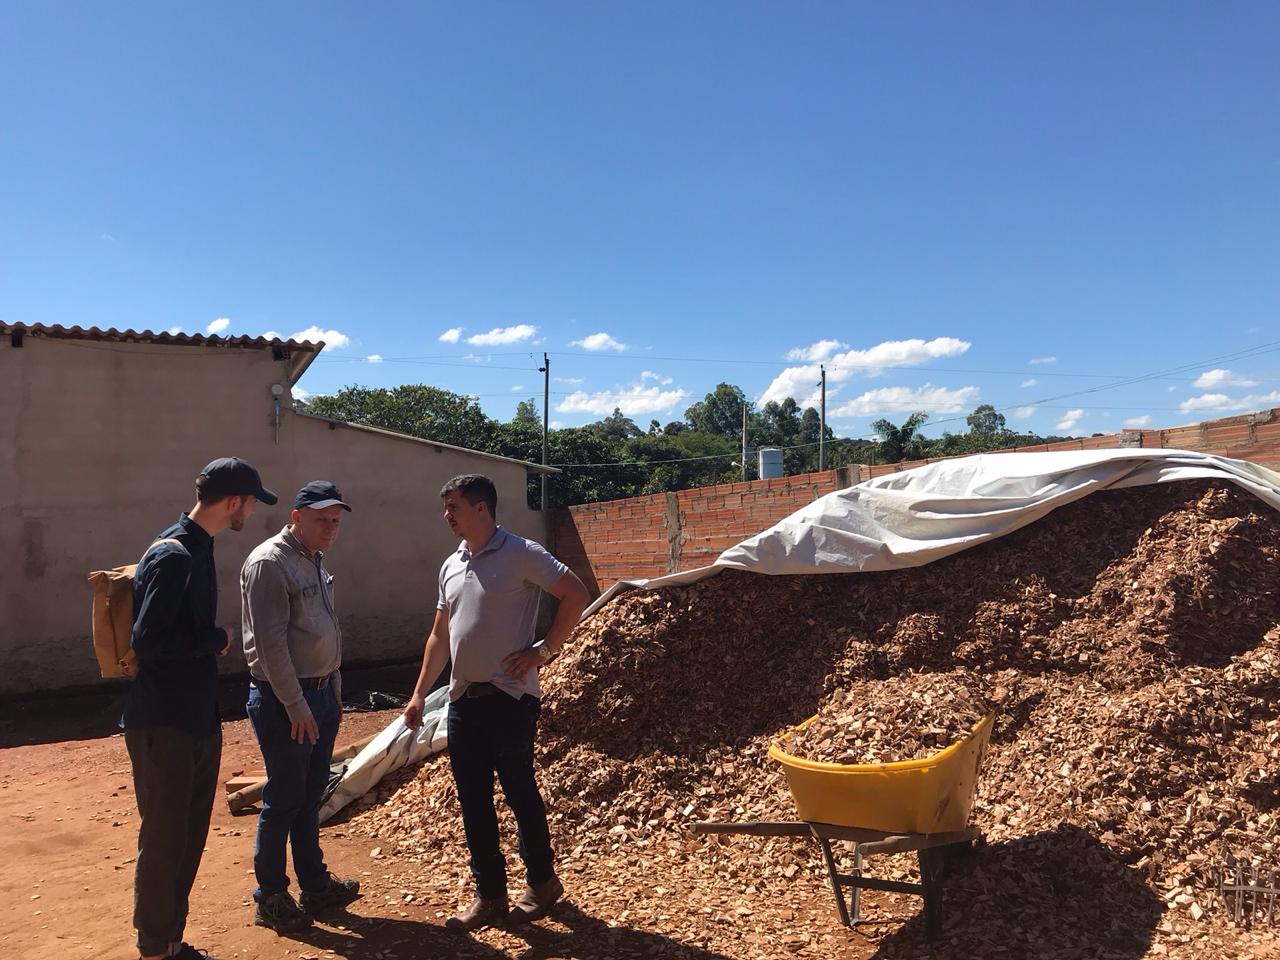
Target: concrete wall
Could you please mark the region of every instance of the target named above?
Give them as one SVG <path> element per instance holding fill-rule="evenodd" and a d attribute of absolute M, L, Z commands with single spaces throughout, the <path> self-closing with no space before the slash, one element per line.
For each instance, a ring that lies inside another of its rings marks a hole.
<path fill-rule="evenodd" d="M 274 509 L 261 505 L 243 532 L 226 531 L 216 539 L 221 621 L 239 625 L 238 570 L 249 550 L 287 524 L 293 494 L 305 481 L 323 478 L 337 483 L 354 506 L 328 559 L 336 584 L 348 661 L 417 656 L 436 603 L 436 575 L 441 559 L 458 544 L 438 514 L 438 489 L 446 479 L 461 472 L 485 472 L 500 490 L 499 520 L 518 534 L 544 539 L 542 516 L 525 505 L 525 468 L 518 464 L 381 432 L 340 426 L 292 413 L 286 393 L 277 444 L 270 384 L 288 382 L 287 362 L 273 360 L 271 350 L 85 341 L 27 336 L 20 349 L 0 340 L 0 556 L 7 567 L 0 583 L 0 695 L 82 685 L 99 679 L 91 648 L 89 571 L 136 561 L 153 536 L 194 504 L 194 480 L 201 466 L 219 456 L 241 456 L 253 462 L 282 501 Z M 234 649 L 222 669 L 244 671 L 243 657 Z"/>
<path fill-rule="evenodd" d="M 709 564 L 725 549 L 763 530 L 820 496 L 872 478 L 933 462 L 924 460 L 898 464 L 854 465 L 827 472 L 722 485 L 557 509 L 548 518 L 551 547 L 597 595 L 620 579 L 647 578 Z M 1018 448 L 1024 451 L 1075 450 L 1134 447 L 1187 449 L 1252 461 L 1280 471 L 1280 407 L 1255 413 L 1161 430 L 1126 430 L 1121 433 Z"/>

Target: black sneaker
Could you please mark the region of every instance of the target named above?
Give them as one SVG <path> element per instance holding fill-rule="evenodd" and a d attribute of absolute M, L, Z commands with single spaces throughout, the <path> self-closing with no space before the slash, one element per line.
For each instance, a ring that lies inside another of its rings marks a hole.
<path fill-rule="evenodd" d="M 359 898 L 359 881 L 354 879 L 342 880 L 330 874 L 328 886 L 320 891 L 302 891 L 300 898 L 300 905 L 303 912 L 313 915 L 329 910 L 343 907 Z"/>
<path fill-rule="evenodd" d="M 206 952 L 198 949 L 185 942 L 182 942 L 176 954 L 171 954 L 168 960 L 215 960 Z"/>
<path fill-rule="evenodd" d="M 254 924 L 265 926 L 280 934 L 294 933 L 310 927 L 312 923 L 311 917 L 303 912 L 290 894 L 285 890 L 266 897 L 255 906 Z"/>

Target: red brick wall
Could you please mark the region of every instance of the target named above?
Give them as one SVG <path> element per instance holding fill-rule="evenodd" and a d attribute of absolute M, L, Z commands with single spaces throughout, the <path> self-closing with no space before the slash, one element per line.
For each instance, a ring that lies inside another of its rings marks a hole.
<path fill-rule="evenodd" d="M 868 479 L 931 462 L 925 461 L 882 465 L 855 465 L 827 472 L 714 486 L 553 510 L 547 519 L 551 549 L 598 594 L 620 579 L 648 578 L 712 563 L 721 551 L 764 529 L 821 496 Z M 1176 448 L 1213 453 L 1280 469 L 1280 407 L 1263 412 L 1161 430 L 1126 430 L 1117 434 L 1017 448 L 1022 451 L 1078 450 L 1121 447 Z"/>

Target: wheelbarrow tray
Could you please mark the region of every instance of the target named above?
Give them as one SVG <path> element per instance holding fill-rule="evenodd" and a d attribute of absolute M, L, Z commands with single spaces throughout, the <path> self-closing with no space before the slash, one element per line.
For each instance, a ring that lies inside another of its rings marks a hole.
<path fill-rule="evenodd" d="M 931 834 L 963 831 L 968 821 L 981 763 L 988 747 L 995 716 L 993 712 L 978 722 L 964 738 L 925 758 L 878 764 L 841 764 L 807 760 L 787 753 L 784 746 L 796 733 L 813 723 L 818 717 L 810 718 L 771 746 L 768 755 L 782 764 L 801 821 L 870 829 L 895 834 Z"/>

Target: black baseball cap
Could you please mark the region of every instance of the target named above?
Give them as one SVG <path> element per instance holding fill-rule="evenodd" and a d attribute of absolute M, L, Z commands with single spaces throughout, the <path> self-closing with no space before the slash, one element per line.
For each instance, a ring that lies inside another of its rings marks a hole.
<path fill-rule="evenodd" d="M 216 499 L 231 496 L 254 496 L 267 505 L 275 505 L 278 501 L 277 496 L 263 486 L 259 473 L 251 464 L 242 459 L 233 457 L 216 459 L 207 465 L 201 472 L 200 476 L 206 478 L 205 489 Z"/>
<path fill-rule="evenodd" d="M 349 512 L 353 509 L 343 501 L 342 496 L 338 488 L 331 482 L 323 480 L 316 480 L 308 483 L 299 490 L 294 502 L 294 509 L 310 508 L 315 509 L 323 509 L 335 505 L 340 506 Z"/>

